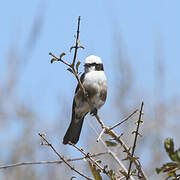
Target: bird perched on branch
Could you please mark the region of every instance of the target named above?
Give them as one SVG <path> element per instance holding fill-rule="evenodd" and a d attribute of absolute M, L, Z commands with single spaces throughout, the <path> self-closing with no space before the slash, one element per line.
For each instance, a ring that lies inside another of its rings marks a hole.
<path fill-rule="evenodd" d="M 91 55 L 86 58 L 84 68 L 85 72 L 81 75 L 80 80 L 87 94 L 87 97 L 86 97 L 78 84 L 76 88 L 73 102 L 72 111 L 72 115 L 71 122 L 63 140 L 63 144 L 67 144 L 70 142 L 74 144 L 78 142 L 80 135 L 84 119 L 84 118 L 88 112 L 93 115 L 97 114 L 98 109 L 103 105 L 104 105 L 106 99 L 107 93 L 107 80 L 105 75 L 103 66 L 101 58 L 97 56 Z"/>

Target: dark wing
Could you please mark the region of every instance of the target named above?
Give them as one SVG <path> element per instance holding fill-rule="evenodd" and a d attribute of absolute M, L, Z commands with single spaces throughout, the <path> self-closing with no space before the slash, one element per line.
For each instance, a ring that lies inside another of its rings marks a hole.
<path fill-rule="evenodd" d="M 81 117 L 79 121 L 75 122 L 76 117 L 75 114 L 75 105 L 76 107 L 75 97 L 73 101 L 72 111 L 72 115 L 71 122 L 67 131 L 65 135 L 63 140 L 63 144 L 67 144 L 70 140 L 70 142 L 76 144 L 78 142 L 80 135 L 83 123 L 84 118 L 87 113 L 82 117 Z M 83 83 L 84 78 L 85 74 L 83 73 L 80 78 L 80 81 Z M 79 89 L 79 83 L 76 88 L 75 93 L 76 94 Z"/>
<path fill-rule="evenodd" d="M 105 87 L 101 90 L 100 95 L 100 99 L 105 102 L 107 97 L 107 88 Z"/>
<path fill-rule="evenodd" d="M 85 75 L 85 73 L 83 73 L 80 78 L 81 83 L 83 83 Z M 76 88 L 75 92 L 76 94 L 79 88 L 79 82 Z"/>
<path fill-rule="evenodd" d="M 72 115 L 74 115 L 75 114 L 74 109 L 76 105 L 75 98 L 73 100 L 72 111 Z M 85 75 L 85 73 L 83 73 L 80 78 L 81 83 L 83 83 Z M 78 91 L 80 87 L 79 86 L 79 82 L 77 86 L 76 85 L 75 96 Z M 81 91 L 81 93 L 82 93 L 82 92 Z"/>

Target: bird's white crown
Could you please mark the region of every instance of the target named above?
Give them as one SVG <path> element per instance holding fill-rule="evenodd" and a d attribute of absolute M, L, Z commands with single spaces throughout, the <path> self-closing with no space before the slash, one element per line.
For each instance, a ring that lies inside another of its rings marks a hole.
<path fill-rule="evenodd" d="M 88 56 L 85 60 L 85 64 L 92 64 L 93 63 L 102 64 L 102 61 L 100 57 L 93 55 Z"/>

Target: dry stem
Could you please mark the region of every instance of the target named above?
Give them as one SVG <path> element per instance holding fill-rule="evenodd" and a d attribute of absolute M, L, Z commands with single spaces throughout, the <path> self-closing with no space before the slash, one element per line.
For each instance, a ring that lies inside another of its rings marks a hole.
<path fill-rule="evenodd" d="M 131 118 L 134 114 L 138 112 L 138 109 L 137 109 L 127 117 L 120 122 L 116 124 L 109 128 L 111 130 L 117 127 Z"/>
<path fill-rule="evenodd" d="M 94 160 L 90 154 L 91 153 L 85 153 L 84 150 L 76 146 L 75 144 L 69 143 L 71 145 L 75 148 L 80 152 L 91 161 L 91 163 L 95 165 L 105 174 L 109 177 L 111 178 L 111 175 L 110 177 L 109 172 L 96 161 Z"/>
<path fill-rule="evenodd" d="M 39 135 L 46 144 L 46 145 L 50 147 L 57 156 L 66 164 L 69 168 L 77 173 L 81 176 L 89 180 L 93 180 L 93 179 L 85 175 L 81 172 L 77 170 L 63 158 L 64 157 L 60 155 L 57 151 L 52 144 L 48 143 L 50 142 L 45 138 L 45 136 L 39 133 Z"/>
<path fill-rule="evenodd" d="M 57 164 L 61 164 L 65 162 L 61 160 L 54 160 L 52 161 L 39 161 L 25 162 L 21 162 L 12 164 L 4 165 L 0 166 L 0 169 L 5 169 L 10 168 L 23 166 L 36 165 L 42 165 Z M 71 162 L 83 160 L 87 158 L 88 157 L 80 157 L 78 158 L 74 158 L 65 160 L 68 162 Z M 92 157 L 96 157 L 104 155 L 110 153 L 108 152 L 102 152 L 98 153 L 90 155 Z"/>
<path fill-rule="evenodd" d="M 137 138 L 139 134 L 139 126 L 140 128 L 142 114 L 144 103 L 142 102 L 139 114 L 139 117 L 137 123 L 137 128 L 136 128 L 134 141 L 132 150 L 130 162 L 128 170 L 128 175 L 126 179 L 127 180 L 129 179 L 132 165 L 133 161 L 132 159 L 133 159 L 136 146 L 137 140 Z"/>

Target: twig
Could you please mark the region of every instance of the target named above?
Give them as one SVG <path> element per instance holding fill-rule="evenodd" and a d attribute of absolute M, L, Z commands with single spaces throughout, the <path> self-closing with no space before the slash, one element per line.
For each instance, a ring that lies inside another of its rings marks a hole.
<path fill-rule="evenodd" d="M 99 123 L 101 125 L 102 129 L 106 129 L 105 126 L 105 125 L 97 113 L 95 116 L 95 117 Z"/>
<path fill-rule="evenodd" d="M 50 52 L 49 51 L 49 55 L 53 57 L 55 59 L 53 60 L 59 61 L 70 67 L 71 67 L 71 64 L 67 63 L 66 61 L 62 60 L 62 58 L 56 56 Z M 51 62 L 53 62 L 52 59 Z"/>
<path fill-rule="evenodd" d="M 79 36 L 80 30 L 80 15 L 78 18 L 78 25 L 76 37 L 76 42 L 74 56 L 72 64 L 72 67 L 74 67 L 76 59 L 78 47 Z"/>
<path fill-rule="evenodd" d="M 125 179 L 128 173 L 128 171 L 124 165 L 114 152 L 109 148 L 108 148 L 106 144 L 101 137 L 100 140 L 104 146 L 108 151 L 109 153 L 115 160 L 123 170 L 124 173 L 121 175 L 125 176 Z M 88 122 L 90 126 L 94 131 L 96 134 L 97 136 L 98 134 L 98 133 L 91 123 L 88 121 Z M 134 180 L 134 178 L 132 177 L 129 178 L 132 180 Z"/>
<path fill-rule="evenodd" d="M 130 149 L 122 139 L 112 130 L 107 133 L 113 138 L 115 138 L 113 139 L 117 142 L 123 147 L 124 151 L 125 152 L 126 152 L 129 157 L 131 157 L 131 153 L 129 152 L 129 148 Z M 135 165 L 137 170 L 138 170 L 144 180 L 146 180 L 147 179 L 143 170 L 138 161 L 138 160 L 135 159 L 134 162 Z"/>
<path fill-rule="evenodd" d="M 53 146 L 53 145 L 49 143 L 49 141 L 44 137 L 46 136 L 44 136 L 40 133 L 38 134 L 46 144 L 47 145 L 49 146 L 60 159 L 72 170 L 79 174 L 81 176 L 89 180 L 93 180 L 93 179 L 85 175 L 79 171 L 77 170 L 62 157 Z"/>
<path fill-rule="evenodd" d="M 137 127 L 135 132 L 135 136 L 133 146 L 131 155 L 132 159 L 134 157 L 135 147 L 136 149 L 137 138 L 139 134 L 139 126 L 140 128 L 142 114 L 144 103 L 142 102 L 139 114 L 139 117 L 137 123 Z M 126 179 L 127 180 L 129 179 L 132 165 L 133 162 L 131 158 L 130 161 L 130 162 L 128 170 L 128 175 Z"/>
<path fill-rule="evenodd" d="M 132 117 L 138 110 L 137 108 L 136 110 L 127 117 L 120 122 L 109 128 L 109 130 L 111 130 L 115 128 L 123 123 Z"/>
<path fill-rule="evenodd" d="M 70 142 L 68 143 L 73 146 L 75 148 L 80 152 L 91 161 L 91 163 L 95 165 L 104 173 L 109 177 L 112 177 L 108 174 L 110 173 L 96 161 L 91 157 L 89 153 L 85 153 L 84 150 L 78 147 L 74 144 Z"/>
<path fill-rule="evenodd" d="M 76 78 L 78 82 L 80 88 L 83 92 L 85 96 L 86 94 L 86 93 L 85 89 L 82 84 L 79 78 L 78 73 L 75 68 L 75 63 L 77 55 L 77 51 L 79 47 L 78 46 L 79 39 L 80 29 L 79 31 L 80 27 L 80 15 L 78 18 L 78 19 L 77 35 L 76 36 L 76 45 L 72 48 L 75 48 L 73 60 L 72 64 L 70 64 L 65 61 L 61 59 L 61 57 L 59 58 L 50 52 L 49 55 L 53 57 L 56 61 L 59 61 L 63 63 L 69 67 L 72 71 L 72 72 Z M 62 54 L 65 55 L 65 53 Z"/>
<path fill-rule="evenodd" d="M 44 165 L 55 164 L 60 164 L 65 162 L 61 160 L 55 160 L 53 161 L 38 161 L 26 162 L 22 162 L 11 164 L 0 166 L 0 169 L 5 169 L 10 168 L 23 166 L 36 165 L 41 165 L 46 164 Z M 86 159 L 86 157 L 80 157 L 78 158 L 68 159 L 65 161 L 70 162 L 78 161 Z M 98 153 L 90 155 L 92 157 L 96 157 L 101 156 L 109 153 L 107 152 L 100 152 L 102 153 Z"/>
<path fill-rule="evenodd" d="M 121 136 L 119 136 L 112 130 L 105 126 L 103 122 L 99 116 L 98 114 L 95 116 L 98 121 L 100 124 L 102 129 L 105 129 L 105 133 L 109 135 L 117 142 L 123 147 L 125 153 L 126 152 L 129 158 L 130 157 L 131 157 L 130 149 L 120 137 Z M 136 159 L 134 159 L 134 163 L 138 171 L 141 175 L 144 180 L 146 180 L 147 179 L 143 170 L 141 166 L 140 165 L 139 161 Z"/>
<path fill-rule="evenodd" d="M 106 129 L 105 128 L 103 129 L 102 130 L 96 141 L 99 142 L 99 141 L 104 133 Z"/>

